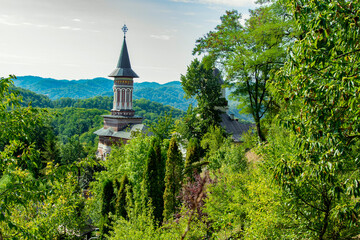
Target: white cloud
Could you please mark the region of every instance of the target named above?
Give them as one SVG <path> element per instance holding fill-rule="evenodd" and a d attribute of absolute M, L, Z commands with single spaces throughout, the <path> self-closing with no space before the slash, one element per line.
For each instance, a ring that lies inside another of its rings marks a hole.
<path fill-rule="evenodd" d="M 72 19 L 72 21 L 76 22 L 80 22 L 81 20 L 77 18 L 73 18 L 75 19 Z"/>
<path fill-rule="evenodd" d="M 48 27 L 48 25 L 42 24 L 38 24 L 27 22 L 17 23 L 13 21 L 8 17 L 3 15 L 4 16 L 0 17 L 0 24 L 11 26 L 22 26 L 20 25 L 24 26 L 37 27 L 41 28 L 46 27 Z"/>
<path fill-rule="evenodd" d="M 59 29 L 66 30 L 70 30 L 77 31 L 81 30 L 81 28 L 66 26 L 62 26 L 60 27 L 59 28 Z"/>
<path fill-rule="evenodd" d="M 16 26 L 20 25 L 18 23 L 14 23 L 14 22 L 8 20 L 7 17 L 1 17 L 0 20 L 0 24 L 11 26 Z"/>
<path fill-rule="evenodd" d="M 151 38 L 162 40 L 170 40 L 171 36 L 167 35 L 150 35 Z"/>
<path fill-rule="evenodd" d="M 250 7 L 255 6 L 255 1 L 253 0 L 172 0 L 170 1 L 177 2 L 188 3 L 207 4 L 223 5 L 227 6 L 236 7 Z"/>

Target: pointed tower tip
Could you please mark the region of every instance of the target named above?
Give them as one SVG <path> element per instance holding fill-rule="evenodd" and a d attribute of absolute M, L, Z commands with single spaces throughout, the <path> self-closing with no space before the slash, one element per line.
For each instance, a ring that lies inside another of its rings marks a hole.
<path fill-rule="evenodd" d="M 128 30 L 127 26 L 125 24 L 122 29 L 124 33 L 124 38 L 122 47 L 120 55 L 118 62 L 117 67 L 109 76 L 110 77 L 127 77 L 138 78 L 138 76 L 131 68 L 131 66 L 128 52 L 127 48 L 126 39 L 126 33 Z"/>

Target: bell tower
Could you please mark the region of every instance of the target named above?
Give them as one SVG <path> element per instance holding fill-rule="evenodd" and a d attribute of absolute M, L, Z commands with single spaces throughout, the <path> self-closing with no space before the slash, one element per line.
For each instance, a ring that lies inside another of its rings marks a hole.
<path fill-rule="evenodd" d="M 98 158 L 105 159 L 111 150 L 111 146 L 116 145 L 126 144 L 128 140 L 130 140 L 135 132 L 145 132 L 146 128 L 142 123 L 142 116 L 136 116 L 133 107 L 133 79 L 139 76 L 132 70 L 129 57 L 126 41 L 126 33 L 128 29 L 125 24 L 122 29 L 124 33 L 124 38 L 118 62 L 116 68 L 108 76 L 114 78 L 113 93 L 114 93 L 113 106 L 111 110 L 111 115 L 103 115 L 104 121 L 104 127 L 94 132 L 99 138 L 98 150 L 96 154 Z"/>
<path fill-rule="evenodd" d="M 134 116 L 135 112 L 132 108 L 133 82 L 133 78 L 138 78 L 138 75 L 132 70 L 128 53 L 126 41 L 126 33 L 128 29 L 125 24 L 122 29 L 124 33 L 124 38 L 120 56 L 118 61 L 117 66 L 113 72 L 108 76 L 114 78 L 114 82 L 113 91 L 114 93 L 113 108 L 111 111 L 111 115 L 130 116 Z"/>

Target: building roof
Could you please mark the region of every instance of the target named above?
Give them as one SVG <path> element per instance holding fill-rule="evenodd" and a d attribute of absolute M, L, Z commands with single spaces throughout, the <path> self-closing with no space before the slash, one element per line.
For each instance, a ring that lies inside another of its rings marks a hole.
<path fill-rule="evenodd" d="M 255 124 L 250 123 L 246 123 L 238 122 L 238 121 L 231 118 L 230 117 L 228 114 L 224 113 L 220 115 L 222 120 L 220 124 L 225 130 L 228 134 L 232 135 L 234 142 L 242 142 L 242 135 L 249 131 L 250 128 L 255 127 Z"/>
<path fill-rule="evenodd" d="M 110 73 L 109 77 L 127 77 L 138 78 L 138 76 L 131 68 L 131 66 L 128 52 L 126 43 L 126 39 L 124 35 L 124 39 L 120 55 L 116 69 L 112 72 Z"/>
<path fill-rule="evenodd" d="M 106 128 L 108 129 L 102 128 L 94 132 L 95 135 L 101 136 L 112 137 L 126 139 L 131 139 L 132 137 L 132 133 L 139 132 L 144 132 L 148 129 L 147 128 L 144 124 L 129 124 L 129 126 L 122 131 L 115 131 L 111 128 Z"/>

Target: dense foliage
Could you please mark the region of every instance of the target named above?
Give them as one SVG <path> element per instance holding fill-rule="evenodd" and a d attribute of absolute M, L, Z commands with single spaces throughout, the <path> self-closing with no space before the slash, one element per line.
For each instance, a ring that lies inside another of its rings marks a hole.
<path fill-rule="evenodd" d="M 46 110 L 29 107 L 20 107 L 18 96 L 8 89 L 12 83 L 11 78 L 0 78 L 0 105 L 1 143 L 0 154 L 1 160 L 0 203 L 2 211 L 0 215 L 0 237 L 15 239 L 52 239 L 67 236 L 67 232 L 78 232 L 85 224 L 82 213 L 85 200 L 81 198 L 77 182 L 72 170 L 75 165 L 68 165 L 61 167 L 46 159 L 42 153 L 46 151 L 45 140 L 46 133 L 51 131 L 49 124 L 50 115 Z"/>
<path fill-rule="evenodd" d="M 360 85 L 359 78 L 360 56 L 360 31 L 358 22 L 360 10 L 360 1 L 338 1 L 312 2 L 288 2 L 302 37 L 295 43 L 291 50 L 291 55 L 281 72 L 279 72 L 273 82 L 274 94 L 284 110 L 280 121 L 295 135 L 296 139 L 293 143 L 297 150 L 289 152 L 279 159 L 275 156 L 274 169 L 274 174 L 283 186 L 285 191 L 291 199 L 290 203 L 297 211 L 296 220 L 299 224 L 299 232 L 306 232 L 306 235 L 315 236 L 320 239 L 341 238 L 348 238 L 359 233 L 359 221 L 358 217 L 360 205 L 359 200 L 360 194 L 359 177 L 360 179 L 359 164 L 359 98 L 358 93 Z"/>
<path fill-rule="evenodd" d="M 215 31 L 211 31 L 205 36 L 197 40 L 193 53 L 207 53 L 209 57 L 215 59 L 225 71 L 229 86 L 233 87 L 232 97 L 241 101 L 241 107 L 243 111 L 251 114 L 256 124 L 258 135 L 262 142 L 266 140 L 261 127 L 261 120 L 267 112 L 271 110 L 273 102 L 268 90 L 268 85 L 271 71 L 275 71 L 283 65 L 287 46 L 291 43 L 292 22 L 287 13 L 286 8 L 278 3 L 272 3 L 274 4 L 262 6 L 254 10 L 250 10 L 250 18 L 243 24 L 240 23 L 241 15 L 236 11 L 227 11 L 225 15 L 221 17 L 221 24 L 216 27 Z"/>

